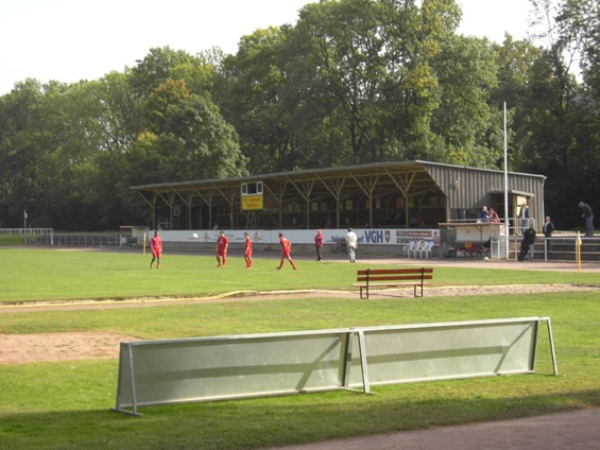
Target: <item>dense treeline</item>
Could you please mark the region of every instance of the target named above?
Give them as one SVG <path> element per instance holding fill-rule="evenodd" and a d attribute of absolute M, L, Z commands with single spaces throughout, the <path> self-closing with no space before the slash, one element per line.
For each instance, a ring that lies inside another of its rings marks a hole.
<path fill-rule="evenodd" d="M 508 35 L 502 44 L 456 34 L 462 13 L 455 0 L 323 0 L 304 6 L 296 24 L 257 30 L 251 35 L 242 37 L 236 55 L 227 55 L 215 48 L 195 56 L 166 47 L 153 49 L 133 67 L 96 80 L 67 85 L 56 81 L 43 86 L 33 78 L 16 84 L 12 92 L 0 97 L 0 227 L 18 227 L 23 225 L 23 209 L 29 212 L 30 226 L 72 230 L 116 229 L 120 224 L 150 224 L 149 207 L 128 188 L 135 185 L 377 162 L 418 159 L 502 170 L 504 149 L 503 104 L 508 104 L 508 153 L 510 170 L 546 175 L 546 209 L 560 229 L 581 225 L 577 207 L 579 199 L 588 202 L 598 212 L 600 120 L 597 113 L 600 96 L 600 0 L 548 0 L 531 2 L 540 33 L 537 40 L 515 41 Z"/>

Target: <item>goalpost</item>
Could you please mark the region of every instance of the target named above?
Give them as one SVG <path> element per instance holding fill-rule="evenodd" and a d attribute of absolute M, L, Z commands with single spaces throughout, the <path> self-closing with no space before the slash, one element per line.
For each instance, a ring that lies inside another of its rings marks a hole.
<path fill-rule="evenodd" d="M 34 240 L 39 237 L 48 236 L 50 237 L 50 245 L 54 245 L 53 242 L 53 228 L 0 228 L 0 242 L 4 242 L 7 243 L 15 237 L 22 237 L 24 244 L 28 244 L 30 240 Z"/>

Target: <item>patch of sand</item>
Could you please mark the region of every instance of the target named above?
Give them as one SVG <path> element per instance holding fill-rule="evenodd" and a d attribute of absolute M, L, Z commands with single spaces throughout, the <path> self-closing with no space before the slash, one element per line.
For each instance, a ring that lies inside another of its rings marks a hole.
<path fill-rule="evenodd" d="M 0 334 L 0 364 L 19 364 L 36 362 L 99 359 L 117 359 L 121 342 L 136 341 L 135 337 L 106 332 L 58 332 L 35 334 Z M 342 298 L 359 301 L 370 301 L 359 299 L 358 292 L 320 291 L 311 290 L 299 292 L 247 293 L 242 296 L 206 298 L 141 300 L 124 302 L 81 302 L 65 304 L 40 304 L 17 307 L 0 307 L 0 313 L 45 311 L 53 310 L 127 308 L 222 302 L 309 298 L 319 297 Z M 575 292 L 600 290 L 600 285 L 547 284 L 543 285 L 478 286 L 425 287 L 424 297 L 443 296 L 536 294 L 543 293 Z M 388 299 L 392 301 L 405 298 L 413 298 L 413 290 L 410 286 L 406 288 L 374 291 L 369 295 L 371 299 Z"/>
<path fill-rule="evenodd" d="M 62 332 L 58 333 L 20 334 L 0 334 L 0 363 L 7 364 L 18 364 L 49 361 L 58 361 L 96 359 L 117 359 L 119 354 L 120 342 L 129 342 L 137 339 L 128 336 L 105 332 Z"/>

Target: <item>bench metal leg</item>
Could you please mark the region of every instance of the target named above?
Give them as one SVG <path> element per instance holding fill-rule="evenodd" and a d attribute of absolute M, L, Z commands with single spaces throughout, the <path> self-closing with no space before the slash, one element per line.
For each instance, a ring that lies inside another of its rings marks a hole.
<path fill-rule="evenodd" d="M 420 285 L 414 285 L 414 297 L 423 297 L 423 286 L 422 284 Z M 420 287 L 420 295 L 417 295 L 417 288 Z"/>
<path fill-rule="evenodd" d="M 361 299 L 366 298 L 364 299 L 369 299 L 369 293 L 368 286 L 361 286 L 360 289 L 360 297 Z M 363 298 L 363 288 L 365 291 L 365 295 Z"/>

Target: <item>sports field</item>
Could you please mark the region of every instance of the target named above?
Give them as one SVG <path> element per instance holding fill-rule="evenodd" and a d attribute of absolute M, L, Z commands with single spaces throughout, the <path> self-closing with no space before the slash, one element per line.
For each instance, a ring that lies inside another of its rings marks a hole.
<path fill-rule="evenodd" d="M 115 356 L 55 361 L 48 358 L 22 363 L 0 363 L 0 448 L 251 449 L 452 424 L 513 418 L 600 405 L 600 299 L 597 289 L 562 291 L 559 285 L 600 285 L 600 274 L 528 270 L 522 266 L 501 270 L 482 267 L 435 267 L 435 295 L 422 298 L 381 296 L 367 302 L 347 293 L 358 269 L 368 267 L 368 263 L 317 262 L 300 258 L 296 272 L 287 263 L 280 272 L 275 270 L 276 258 L 256 256 L 252 270 L 246 270 L 242 256 L 231 256 L 225 269 L 217 268 L 214 256 L 165 255 L 160 270 L 149 270 L 150 256 L 133 253 L 15 249 L 0 248 L 3 264 L 0 285 L 0 336 L 81 333 L 93 340 L 96 332 L 142 339 L 156 339 L 379 325 L 538 316 L 551 317 L 560 376 L 553 376 L 547 342 L 541 339 L 535 374 L 375 387 L 373 396 L 343 392 L 143 408 L 143 419 L 110 412 L 115 403 L 118 361 Z M 267 296 L 231 296 L 235 293 L 305 290 L 341 291 L 339 293 Z M 549 285 L 559 286 L 550 292 L 509 293 L 504 285 Z M 111 308 L 92 309 L 79 302 L 74 309 L 61 309 L 60 302 L 92 299 L 110 302 Z M 441 295 L 439 288 L 472 287 L 472 295 Z M 125 299 L 145 299 L 135 308 Z M 156 297 L 165 301 L 146 308 Z M 40 311 L 30 306 L 44 304 Z"/>

